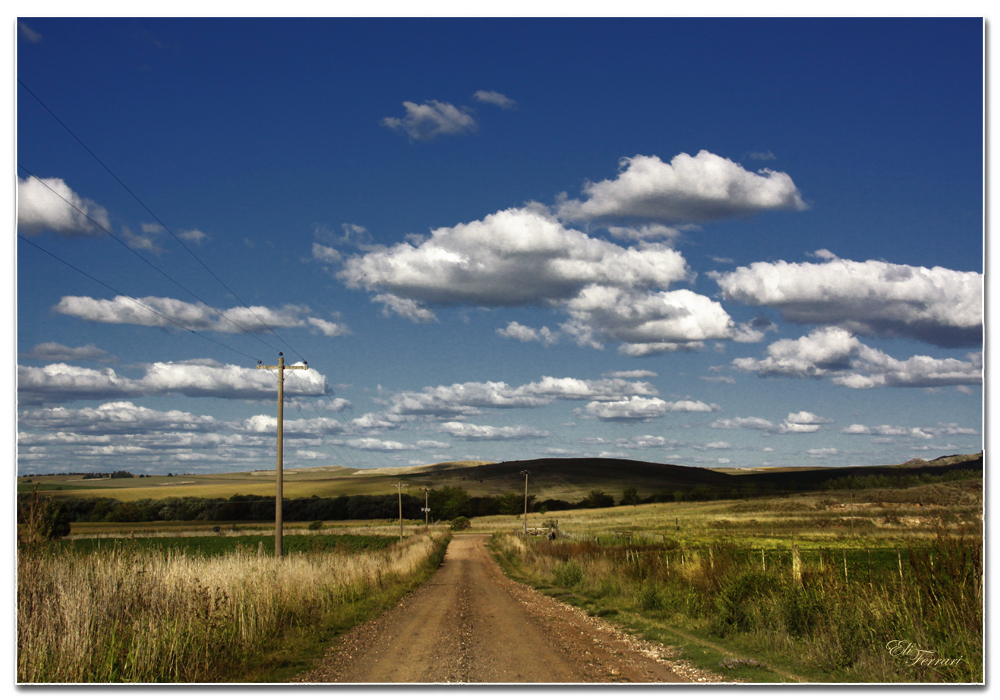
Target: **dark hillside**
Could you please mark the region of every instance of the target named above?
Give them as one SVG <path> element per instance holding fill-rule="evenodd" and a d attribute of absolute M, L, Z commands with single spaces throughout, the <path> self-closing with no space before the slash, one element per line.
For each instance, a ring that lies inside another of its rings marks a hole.
<path fill-rule="evenodd" d="M 793 468 L 759 472 L 723 473 L 711 469 L 620 459 L 585 458 L 551 458 L 482 464 L 439 471 L 415 472 L 407 476 L 415 482 L 433 482 L 445 474 L 450 485 L 461 486 L 471 493 L 498 493 L 523 490 L 524 484 L 523 470 L 530 472 L 528 491 L 541 501 L 547 498 L 564 498 L 575 501 L 598 488 L 620 499 L 623 488 L 634 487 L 643 498 L 658 494 L 673 494 L 680 491 L 702 498 L 729 498 L 757 494 L 815 491 L 834 479 L 882 475 L 894 478 L 927 475 L 940 476 L 956 470 L 982 471 L 982 456 L 964 461 L 940 460 L 913 466 L 840 467 L 836 468 Z"/>
<path fill-rule="evenodd" d="M 983 471 L 983 459 L 981 455 L 972 459 L 944 464 L 926 463 L 920 466 L 843 467 L 839 468 L 793 470 L 769 473 L 751 473 L 736 477 L 742 484 L 754 484 L 759 491 L 800 491 L 815 490 L 831 480 L 854 476 L 861 477 L 876 475 L 897 478 L 904 476 L 920 476 L 925 474 L 933 476 L 941 476 L 953 471 Z"/>
<path fill-rule="evenodd" d="M 460 485 L 465 481 L 470 492 L 476 491 L 478 486 L 498 491 L 523 490 L 524 478 L 519 472 L 526 470 L 530 472 L 529 491 L 542 499 L 552 497 L 582 496 L 593 489 L 602 489 L 619 498 L 623 488 L 634 487 L 643 495 L 701 487 L 705 490 L 728 490 L 741 484 L 741 479 L 702 468 L 619 459 L 581 458 L 549 458 L 543 459 L 502 462 L 447 470 L 448 482 Z M 407 476 L 412 479 L 423 477 L 424 473 L 412 473 Z"/>

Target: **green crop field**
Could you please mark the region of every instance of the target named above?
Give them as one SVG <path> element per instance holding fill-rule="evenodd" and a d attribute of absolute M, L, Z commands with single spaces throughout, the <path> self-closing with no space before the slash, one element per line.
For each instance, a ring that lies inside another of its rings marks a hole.
<path fill-rule="evenodd" d="M 60 545 L 80 553 L 95 553 L 124 547 L 145 550 L 149 549 L 175 552 L 188 555 L 209 556 L 220 556 L 242 550 L 256 554 L 261 546 L 268 556 L 274 552 L 274 537 L 270 534 L 233 536 L 174 536 L 168 537 L 88 538 L 63 541 Z M 283 540 L 283 551 L 287 554 L 314 553 L 326 551 L 350 553 L 383 549 L 398 541 L 398 537 L 342 534 L 335 535 L 317 534 L 313 535 L 284 535 Z"/>

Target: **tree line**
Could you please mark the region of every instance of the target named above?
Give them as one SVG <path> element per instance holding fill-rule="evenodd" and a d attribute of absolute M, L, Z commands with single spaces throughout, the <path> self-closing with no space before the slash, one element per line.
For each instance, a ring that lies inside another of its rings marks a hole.
<path fill-rule="evenodd" d="M 99 497 L 50 499 L 46 505 L 53 515 L 67 522 L 237 521 L 241 522 L 274 521 L 276 500 L 271 496 L 235 495 L 225 500 L 193 497 L 174 497 L 128 501 Z M 310 522 L 320 520 L 371 520 L 399 518 L 400 498 L 398 494 L 345 496 L 329 497 L 284 498 L 282 503 L 283 517 L 286 521 Z M 519 515 L 525 511 L 524 492 L 510 492 L 492 496 L 472 496 L 462 487 L 444 487 L 429 492 L 427 500 L 431 520 L 449 520 L 462 516 L 470 518 L 493 515 Z M 527 495 L 528 512 L 543 512 L 581 508 L 602 508 L 616 505 L 616 498 L 600 490 L 594 490 L 577 502 L 552 499 L 539 502 L 534 495 Z M 401 498 L 403 519 L 424 519 L 424 498 L 404 493 Z M 28 520 L 33 494 L 23 493 L 18 495 L 18 522 L 24 523 Z M 619 504 L 641 503 L 634 489 L 626 489 Z"/>
<path fill-rule="evenodd" d="M 269 522 L 275 519 L 275 500 L 271 496 L 235 495 L 226 500 L 192 497 L 175 497 L 126 501 L 99 497 L 46 499 L 46 517 L 62 523 L 77 522 L 227 521 L 250 522 Z M 556 499 L 539 500 L 533 495 L 527 496 L 527 511 L 538 513 L 653 503 L 711 500 L 738 497 L 764 496 L 778 491 L 748 483 L 738 492 L 701 485 L 688 489 L 667 490 L 641 497 L 635 487 L 625 487 L 619 500 L 600 489 L 593 489 L 582 499 L 575 501 Z M 321 520 L 375 520 L 399 518 L 400 498 L 398 494 L 291 498 L 283 499 L 283 518 L 291 522 L 311 522 Z M 431 520 L 449 521 L 461 516 L 468 518 L 495 515 L 519 515 L 525 511 L 524 492 L 513 491 L 493 496 L 471 496 L 464 488 L 448 486 L 429 491 L 427 500 Z M 819 489 L 859 489 L 908 486 L 981 477 L 981 473 L 963 470 L 940 475 L 886 475 L 846 476 L 824 482 Z M 402 494 L 402 518 L 413 520 L 424 520 L 424 499 L 416 495 Z M 28 522 L 33 494 L 24 493 L 18 495 L 18 523 Z"/>

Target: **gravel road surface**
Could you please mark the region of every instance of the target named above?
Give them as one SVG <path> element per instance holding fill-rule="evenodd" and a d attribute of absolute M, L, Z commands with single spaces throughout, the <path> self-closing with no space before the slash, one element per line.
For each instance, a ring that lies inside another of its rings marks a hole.
<path fill-rule="evenodd" d="M 292 681 L 301 683 L 387 684 L 466 683 L 517 684 L 526 683 L 672 683 L 722 680 L 708 676 L 673 658 L 672 649 L 640 640 L 605 622 L 505 577 L 484 546 L 489 536 L 463 534 L 452 539 L 441 567 L 430 581 L 404 598 L 397 607 L 341 636 L 313 669 Z"/>

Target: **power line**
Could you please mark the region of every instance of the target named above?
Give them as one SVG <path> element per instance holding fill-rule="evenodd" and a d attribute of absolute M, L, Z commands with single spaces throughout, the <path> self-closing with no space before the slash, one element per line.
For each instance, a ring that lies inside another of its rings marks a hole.
<path fill-rule="evenodd" d="M 204 304 L 210 309 L 227 321 L 277 352 L 278 349 L 269 343 L 240 325 L 197 295 L 129 246 L 82 210 L 53 189 L 46 183 L 18 162 L 18 167 L 25 171 L 28 175 L 40 183 L 53 194 L 71 207 L 141 260 L 193 297 Z"/>
<path fill-rule="evenodd" d="M 297 354 L 301 355 L 291 344 L 282 337 L 248 305 L 189 247 L 102 161 L 22 80 L 18 79 L 18 83 L 108 172 L 152 217 L 167 232 L 213 277 L 276 338 Z M 276 352 L 277 348 L 229 318 L 219 310 L 213 307 L 115 236 L 72 203 L 66 200 L 39 178 L 25 168 L 19 165 L 29 175 L 55 194 L 98 227 L 176 285 L 217 313 L 221 317 L 244 332 L 249 334 Z M 251 356 L 212 339 L 184 326 L 173 319 L 155 310 L 120 292 L 30 241 L 27 241 L 37 248 L 118 294 L 127 298 L 141 307 L 153 312 L 179 327 L 196 334 L 230 350 L 252 359 L 257 359 Z M 313 402 L 314 409 L 321 420 L 325 420 Z M 325 442 L 321 431 L 320 436 L 321 442 Z M 348 422 L 346 426 L 354 432 Z M 19 235 L 22 240 L 29 240 Z M 363 446 L 368 449 L 367 445 L 362 442 Z"/>
<path fill-rule="evenodd" d="M 33 241 L 17 233 L 18 238 L 57 260 L 83 275 L 143 308 L 161 317 L 182 329 L 229 350 L 254 360 L 259 359 L 189 328 L 179 322 L 160 312 L 143 304 L 139 301 L 119 291 L 110 285 L 100 280 L 33 242 Z"/>
<path fill-rule="evenodd" d="M 245 308 L 270 332 L 296 354 L 302 355 L 264 321 L 217 275 L 167 226 L 160 219 L 119 177 L 50 109 L 19 77 L 17 82 L 78 142 L 167 232 L 196 260 Z"/>

